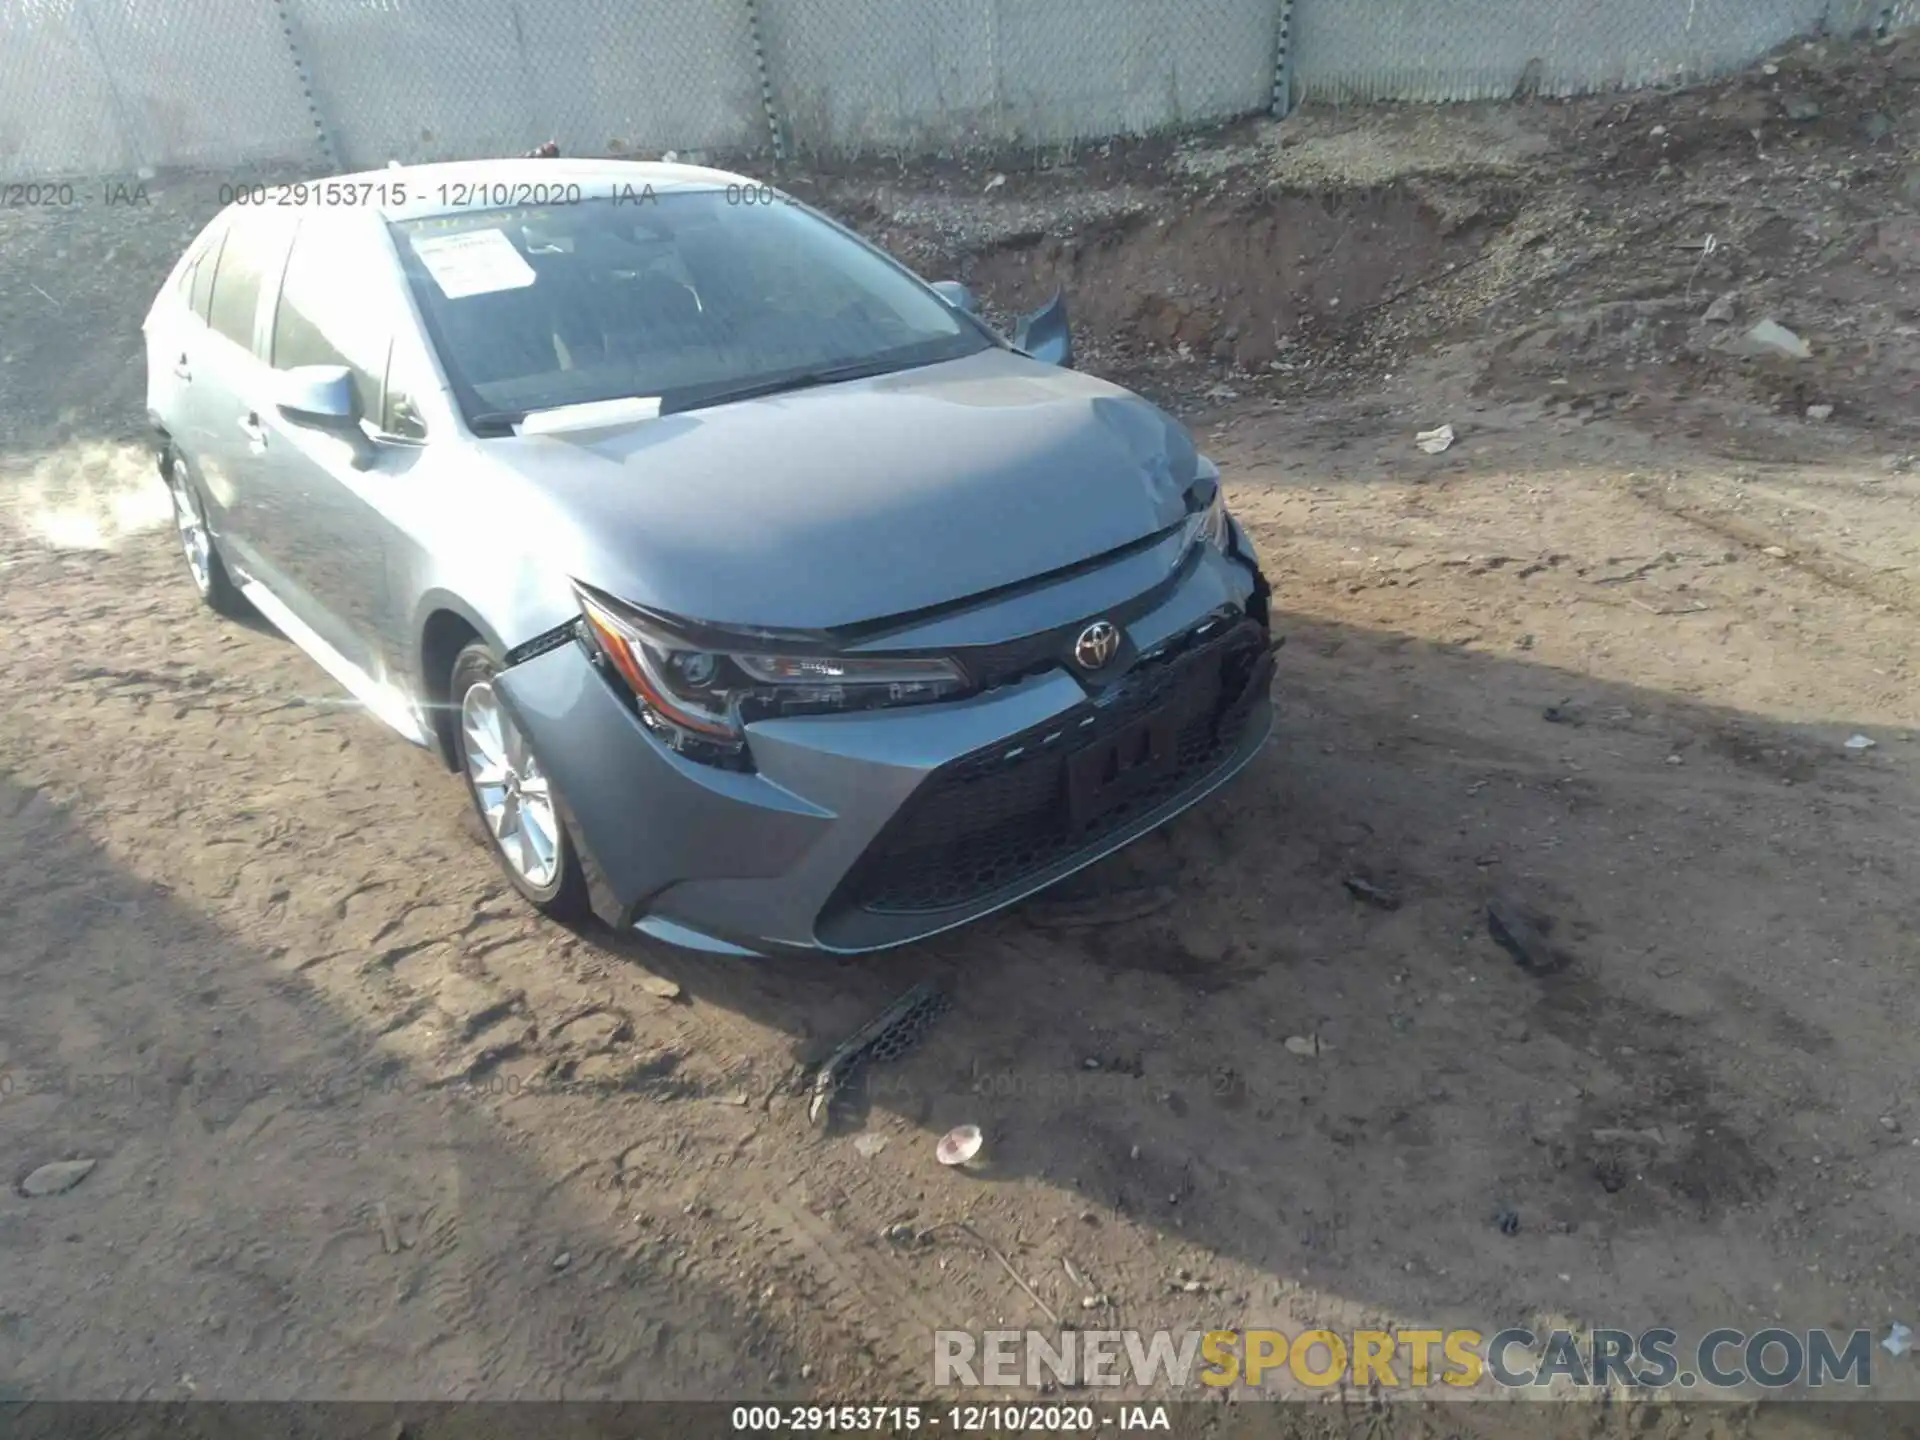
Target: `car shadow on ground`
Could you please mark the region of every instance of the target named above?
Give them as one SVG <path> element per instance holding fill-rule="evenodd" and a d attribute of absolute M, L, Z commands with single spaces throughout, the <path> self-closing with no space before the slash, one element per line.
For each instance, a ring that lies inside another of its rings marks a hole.
<path fill-rule="evenodd" d="M 102 849 L 45 788 L 0 779 L 0 1121 L 8 1163 L 0 1211 L 0 1399 L 250 1399 L 685 1398 L 783 1392 L 765 1378 L 786 1365 L 780 1343 L 719 1291 L 619 1225 L 604 1196 L 583 1196 L 533 1167 L 491 1116 L 379 1050 L 376 1038 L 338 1013 L 279 954 L 259 952 Z M 28 1197 L 21 1187 L 46 1165 L 79 1159 L 93 1166 L 70 1190 Z"/>

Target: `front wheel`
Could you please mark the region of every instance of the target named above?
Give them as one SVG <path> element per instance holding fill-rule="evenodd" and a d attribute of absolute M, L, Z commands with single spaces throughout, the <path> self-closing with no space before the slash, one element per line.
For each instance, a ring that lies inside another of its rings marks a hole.
<path fill-rule="evenodd" d="M 558 919 L 582 919 L 589 910 L 584 874 L 545 773 L 493 686 L 498 667 L 486 645 L 477 642 L 460 651 L 453 664 L 448 695 L 457 712 L 456 741 L 461 772 L 497 860 L 516 889 L 539 910 Z"/>

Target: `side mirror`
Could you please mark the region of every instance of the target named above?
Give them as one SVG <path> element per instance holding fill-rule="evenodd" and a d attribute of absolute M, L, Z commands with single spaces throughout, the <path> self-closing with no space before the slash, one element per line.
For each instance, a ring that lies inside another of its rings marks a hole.
<path fill-rule="evenodd" d="M 1071 368 L 1073 363 L 1072 341 L 1063 291 L 1057 291 L 1052 300 L 1038 310 L 1022 318 L 1016 326 L 1012 338 L 1014 346 L 1037 360 L 1064 368 Z"/>
<path fill-rule="evenodd" d="M 957 281 L 946 280 L 932 283 L 931 288 L 953 308 L 969 315 L 978 315 L 977 302 L 969 287 Z"/>
<path fill-rule="evenodd" d="M 333 432 L 357 427 L 361 418 L 359 401 L 351 373 L 346 367 L 334 365 L 299 366 L 278 376 L 276 400 L 280 412 L 292 422 Z"/>
<path fill-rule="evenodd" d="M 291 368 L 277 377 L 276 404 L 281 414 L 293 423 L 330 434 L 350 444 L 356 468 L 364 468 L 370 461 L 374 446 L 361 425 L 363 417 L 358 392 L 350 369 L 337 365 L 316 365 Z"/>

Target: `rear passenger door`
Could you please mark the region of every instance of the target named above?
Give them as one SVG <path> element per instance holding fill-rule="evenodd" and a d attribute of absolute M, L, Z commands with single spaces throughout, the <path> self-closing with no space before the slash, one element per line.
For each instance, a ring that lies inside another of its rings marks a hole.
<path fill-rule="evenodd" d="M 210 516 L 224 552 L 245 574 L 273 586 L 274 574 L 259 545 L 267 442 L 260 415 L 271 408 L 271 373 L 261 357 L 263 322 L 283 264 L 292 226 L 276 212 L 236 212 L 230 222 L 214 266 L 207 296 L 206 325 L 197 342 L 198 354 L 189 358 L 192 374 L 188 449 L 202 476 L 210 502 Z M 205 261 L 198 279 L 205 280 Z"/>

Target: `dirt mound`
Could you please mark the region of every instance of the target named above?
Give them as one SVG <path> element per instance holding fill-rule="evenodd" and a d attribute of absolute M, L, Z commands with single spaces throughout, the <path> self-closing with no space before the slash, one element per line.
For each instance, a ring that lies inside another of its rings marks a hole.
<path fill-rule="evenodd" d="M 968 278 L 998 315 L 1024 308 L 1065 287 L 1082 349 L 1097 366 L 1181 404 L 1232 393 L 1336 393 L 1443 353 L 1483 400 L 1636 412 L 1665 427 L 1681 402 L 1700 410 L 1681 418 L 1699 434 L 1733 435 L 1728 407 L 1753 407 L 1784 420 L 1920 428 L 1920 124 L 1920 34 L 1872 41 L 1797 44 L 1735 77 L 1697 88 L 1524 104 L 1320 111 L 1235 126 L 1186 142 L 985 166 L 908 170 L 880 192 L 827 183 L 826 194 L 926 270 Z M 1793 333 L 1785 348 L 1751 338 L 1761 322 Z"/>

